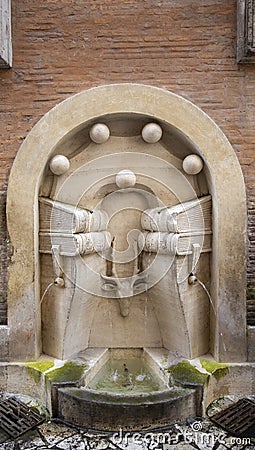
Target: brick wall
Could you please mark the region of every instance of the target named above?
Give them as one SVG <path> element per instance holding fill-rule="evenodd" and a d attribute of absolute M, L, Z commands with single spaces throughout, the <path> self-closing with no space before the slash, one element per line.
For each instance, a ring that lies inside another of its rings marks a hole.
<path fill-rule="evenodd" d="M 21 143 L 38 119 L 57 103 L 76 93 L 93 86 L 117 82 L 139 82 L 163 87 L 183 96 L 198 105 L 214 119 L 233 145 L 242 167 L 247 187 L 249 219 L 249 240 L 248 281 L 255 286 L 255 182 L 255 113 L 255 65 L 238 66 L 235 59 L 236 47 L 236 0 L 50 0 L 20 0 L 12 2 L 13 47 L 14 61 L 12 70 L 1 70 L 0 75 L 1 106 L 0 111 L 1 142 L 0 161 L 0 190 L 5 191 L 11 165 Z"/>

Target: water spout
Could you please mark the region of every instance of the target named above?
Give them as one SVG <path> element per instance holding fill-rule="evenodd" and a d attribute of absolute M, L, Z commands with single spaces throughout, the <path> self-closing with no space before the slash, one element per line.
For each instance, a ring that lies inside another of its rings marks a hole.
<path fill-rule="evenodd" d="M 51 282 L 46 288 L 41 298 L 39 306 L 40 307 L 46 295 L 50 289 L 51 287 L 55 285 L 55 281 L 53 282 Z"/>
<path fill-rule="evenodd" d="M 129 315 L 130 305 L 130 298 L 119 298 L 118 301 L 119 301 L 120 313 L 123 318 L 127 317 Z"/>
<path fill-rule="evenodd" d="M 121 317 L 127 317 L 129 314 L 131 297 L 132 297 L 136 294 L 141 293 L 147 290 L 147 274 L 140 273 L 142 274 L 136 274 L 129 278 L 117 278 L 111 277 L 101 274 L 101 278 L 103 281 L 102 285 L 102 289 L 109 294 L 109 297 L 112 296 L 112 298 L 117 298 L 119 302 L 120 311 Z"/>
<path fill-rule="evenodd" d="M 116 368 L 116 370 L 112 372 L 110 376 L 110 380 L 116 383 L 118 381 L 119 377 L 118 371 Z"/>
<path fill-rule="evenodd" d="M 139 382 L 143 382 L 146 377 L 146 373 L 145 375 L 141 369 L 141 373 L 136 376 L 135 379 L 135 380 Z"/>
<path fill-rule="evenodd" d="M 215 317 L 216 319 L 216 312 L 215 307 L 213 303 L 212 298 L 208 290 L 205 285 L 197 276 L 192 273 L 191 273 L 188 278 L 188 283 L 191 285 L 198 283 L 203 289 L 207 295 Z M 225 343 L 223 338 L 223 334 L 221 331 L 220 334 L 222 341 L 223 348 L 226 353 L 226 348 Z"/>

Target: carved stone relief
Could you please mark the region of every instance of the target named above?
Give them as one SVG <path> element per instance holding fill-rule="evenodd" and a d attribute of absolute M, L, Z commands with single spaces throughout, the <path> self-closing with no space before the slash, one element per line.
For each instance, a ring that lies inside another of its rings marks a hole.
<path fill-rule="evenodd" d="M 211 197 L 208 193 L 203 172 L 203 161 L 198 155 L 190 153 L 183 158 L 167 149 L 162 152 L 161 140 L 165 132 L 159 124 L 149 122 L 141 127 L 139 138 L 121 136 L 111 137 L 111 119 L 106 125 L 101 122 L 94 124 L 88 131 L 92 143 L 72 159 L 59 154 L 53 157 L 49 164 L 48 178 L 54 173 L 54 179 L 48 197 L 44 193 L 39 199 L 40 230 L 39 235 L 39 250 L 41 254 L 41 272 L 50 282 L 42 287 L 42 296 L 47 295 L 43 308 L 43 331 L 45 352 L 54 356 L 70 356 L 70 351 L 81 350 L 87 346 L 109 346 L 113 347 L 145 345 L 145 335 L 152 336 L 146 343 L 152 346 L 161 346 L 163 341 L 165 347 L 193 357 L 198 355 L 191 337 L 195 325 L 189 318 L 196 304 L 204 304 L 202 308 L 198 307 L 199 315 L 203 315 L 203 323 L 208 321 L 210 307 L 206 292 L 201 289 L 191 302 L 186 301 L 193 289 L 188 277 L 196 273 L 200 257 L 212 251 Z M 88 328 L 89 337 L 87 343 L 77 336 L 73 341 L 75 345 L 67 344 L 65 333 L 73 326 L 71 316 L 75 308 L 80 317 L 84 315 L 84 327 Z M 63 321 L 57 341 L 63 340 L 61 354 L 58 348 L 49 342 L 46 335 L 53 335 L 56 328 L 55 318 L 51 324 L 49 317 L 51 309 L 50 294 L 63 312 L 59 311 Z M 197 323 L 196 339 L 199 343 L 199 351 L 206 352 L 209 347 L 208 333 L 199 328 Z M 199 268 L 205 282 L 210 283 L 209 258 L 203 258 L 204 268 Z M 123 327 L 134 336 L 128 340 L 122 330 L 113 340 L 114 331 Z M 148 328 L 147 318 L 149 308 L 151 319 L 155 315 L 154 332 Z M 87 302 L 93 314 L 92 322 L 86 322 Z M 133 318 L 142 305 L 143 315 L 135 325 Z M 110 329 L 100 332 L 104 320 L 111 324 Z M 86 174 L 91 177 L 90 185 L 86 189 L 83 181 L 87 179 Z M 128 120 L 123 120 L 122 129 L 131 128 Z M 140 327 L 142 339 L 137 337 L 136 325 Z M 54 284 L 51 280 L 50 266 L 54 272 Z M 184 284 L 186 288 L 185 299 L 181 298 Z M 165 321 L 173 325 L 169 331 Z M 54 288 L 48 293 L 47 288 L 53 284 Z M 125 158 L 129 165 L 123 168 Z M 64 304 L 70 304 L 65 313 Z M 100 167 L 100 155 L 104 156 Z M 61 296 L 63 306 L 58 305 Z M 110 318 L 114 311 L 114 321 Z M 72 288 L 72 301 L 69 299 Z M 43 181 L 47 187 L 47 178 Z M 178 326 L 184 332 L 177 331 Z"/>
<path fill-rule="evenodd" d="M 245 239 L 246 213 L 245 190 L 241 169 L 234 151 L 224 135 L 209 117 L 192 103 L 172 93 L 155 87 L 131 84 L 98 87 L 73 96 L 49 111 L 34 128 L 22 145 L 15 160 L 10 176 L 7 201 L 8 228 L 13 254 L 8 270 L 8 327 L 0 331 L 9 346 L 9 356 L 11 361 L 35 359 L 43 352 L 63 360 L 87 347 L 163 347 L 189 357 L 204 353 L 210 349 L 217 360 L 232 361 L 245 361 L 247 356 L 245 318 Z M 205 198 L 210 192 L 213 202 L 213 234 L 200 233 L 208 251 L 201 254 L 202 245 L 196 240 L 192 241 L 188 254 L 160 251 L 161 247 L 180 250 L 179 246 L 184 238 L 180 232 L 165 228 L 172 219 L 161 218 L 162 230 L 142 226 L 143 212 L 159 208 L 168 209 L 193 200 Z M 50 230 L 43 222 L 47 214 L 45 204 L 50 202 L 77 209 L 78 225 L 64 230 L 57 223 Z M 127 278 L 133 279 L 128 287 L 129 303 L 121 312 L 121 280 Z M 103 211 L 107 214 L 108 226 L 85 230 L 83 222 L 87 220 L 92 224 L 93 215 L 104 222 Z M 112 281 L 114 296 L 102 288 L 106 281 Z M 134 278 L 141 273 L 146 276 L 140 287 Z M 99 247 L 93 233 L 100 235 Z M 38 205 L 44 211 L 39 220 Z"/>
<path fill-rule="evenodd" d="M 237 0 L 237 62 L 242 63 L 255 63 L 255 0 Z"/>

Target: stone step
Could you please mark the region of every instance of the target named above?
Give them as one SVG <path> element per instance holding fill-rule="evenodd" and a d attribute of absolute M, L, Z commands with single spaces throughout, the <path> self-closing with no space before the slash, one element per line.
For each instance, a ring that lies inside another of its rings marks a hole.
<path fill-rule="evenodd" d="M 58 417 L 67 422 L 80 426 L 92 429 L 113 431 L 118 430 L 134 430 L 154 428 L 160 427 L 175 423 L 197 415 L 196 406 L 196 392 L 192 389 L 170 388 L 163 391 L 136 395 L 128 395 L 107 393 L 81 388 L 75 388 L 67 387 L 58 389 Z"/>

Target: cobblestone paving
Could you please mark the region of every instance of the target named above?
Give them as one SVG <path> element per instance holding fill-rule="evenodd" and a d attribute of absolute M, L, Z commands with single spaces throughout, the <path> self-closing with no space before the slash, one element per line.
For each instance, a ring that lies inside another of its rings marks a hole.
<path fill-rule="evenodd" d="M 46 422 L 39 426 L 34 430 L 13 441 L 9 440 L 0 445 L 0 450 L 24 450 L 28 449 L 43 450 L 49 449 L 62 450 L 195 450 L 224 450 L 228 449 L 237 450 L 248 450 L 255 449 L 255 438 L 238 438 L 231 436 L 224 431 L 216 427 L 209 420 L 205 419 L 194 420 L 190 419 L 186 424 L 176 424 L 163 429 L 151 431 L 144 431 L 132 433 L 123 431 L 119 431 L 115 433 L 97 432 L 73 427 L 57 422 Z"/>

